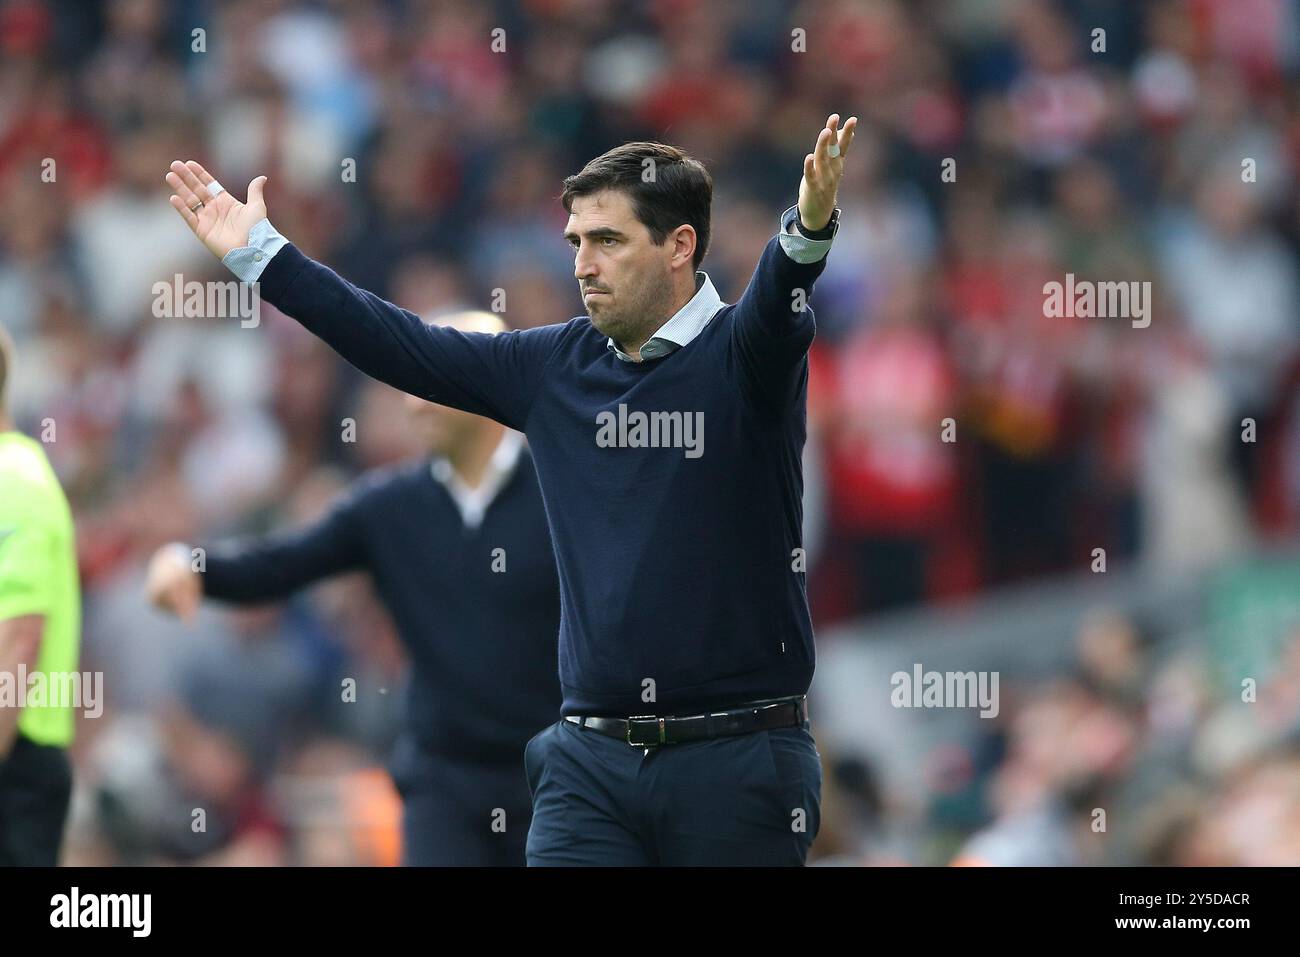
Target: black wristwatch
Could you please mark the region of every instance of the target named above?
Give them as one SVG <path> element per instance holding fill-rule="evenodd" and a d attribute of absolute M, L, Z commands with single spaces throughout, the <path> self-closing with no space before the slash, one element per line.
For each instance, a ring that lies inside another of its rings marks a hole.
<path fill-rule="evenodd" d="M 808 240 L 829 240 L 834 237 L 838 229 L 840 214 L 840 207 L 835 207 L 826 226 L 818 230 L 809 230 L 803 224 L 800 218 L 797 206 L 796 205 L 793 220 L 794 228 L 801 235 Z"/>

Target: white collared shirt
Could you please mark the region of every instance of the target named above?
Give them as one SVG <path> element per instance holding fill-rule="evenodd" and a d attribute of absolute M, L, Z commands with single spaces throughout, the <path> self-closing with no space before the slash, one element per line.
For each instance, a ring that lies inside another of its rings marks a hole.
<path fill-rule="evenodd" d="M 444 486 L 458 509 L 466 526 L 476 530 L 481 524 L 485 513 L 512 475 L 517 465 L 524 445 L 523 436 L 514 430 L 506 429 L 484 472 L 482 479 L 476 488 L 466 485 L 446 458 L 437 456 L 430 465 L 433 478 Z"/>

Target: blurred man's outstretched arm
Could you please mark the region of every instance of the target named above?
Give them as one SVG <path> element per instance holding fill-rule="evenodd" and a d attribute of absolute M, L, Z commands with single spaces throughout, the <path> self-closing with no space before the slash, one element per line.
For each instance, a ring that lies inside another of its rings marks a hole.
<path fill-rule="evenodd" d="M 362 532 L 358 527 L 361 496 L 354 493 L 346 496 L 320 519 L 302 528 L 287 530 L 257 539 L 220 544 L 203 549 L 201 562 L 195 550 L 179 542 L 157 549 L 148 568 L 146 591 L 151 603 L 190 622 L 204 597 L 239 604 L 253 604 L 286 599 L 295 592 L 328 577 L 365 566 Z"/>

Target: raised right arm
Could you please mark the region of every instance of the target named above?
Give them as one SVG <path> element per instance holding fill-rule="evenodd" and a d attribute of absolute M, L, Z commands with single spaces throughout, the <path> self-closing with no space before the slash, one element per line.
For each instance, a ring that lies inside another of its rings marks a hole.
<path fill-rule="evenodd" d="M 259 276 L 260 297 L 301 323 L 361 371 L 412 395 L 493 419 L 519 431 L 525 431 L 528 412 L 542 380 L 542 374 L 564 327 L 556 326 L 500 333 L 464 332 L 448 327 L 427 325 L 414 314 L 352 284 L 327 267 L 306 257 L 290 242 L 274 255 Z"/>
<path fill-rule="evenodd" d="M 522 432 L 547 364 L 565 327 L 555 326 L 496 334 L 461 332 L 451 328 L 425 325 L 416 315 L 353 285 L 329 268 L 308 258 L 270 226 L 262 193 L 266 177 L 258 177 L 249 184 L 247 204 L 238 202 L 199 163 L 176 161 L 165 179 L 174 192 L 169 200 L 199 239 L 244 282 L 258 282 L 260 297 L 301 323 L 364 373 L 413 395 L 491 418 Z"/>

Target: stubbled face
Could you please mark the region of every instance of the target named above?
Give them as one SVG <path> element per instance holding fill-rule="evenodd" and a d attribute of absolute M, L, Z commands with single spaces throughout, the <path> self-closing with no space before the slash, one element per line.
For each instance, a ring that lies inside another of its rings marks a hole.
<path fill-rule="evenodd" d="M 575 251 L 575 274 L 592 325 L 625 348 L 639 347 L 671 314 L 672 294 L 672 258 L 679 248 L 671 236 L 661 245 L 655 245 L 647 227 L 636 218 L 629 195 L 619 190 L 607 190 L 573 199 L 565 236 Z"/>

